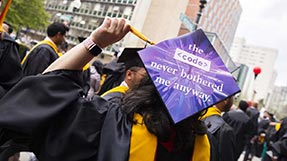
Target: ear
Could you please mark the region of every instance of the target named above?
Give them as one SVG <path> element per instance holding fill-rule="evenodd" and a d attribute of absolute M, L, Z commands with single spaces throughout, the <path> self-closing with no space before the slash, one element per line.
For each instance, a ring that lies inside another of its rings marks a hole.
<path fill-rule="evenodd" d="M 125 78 L 129 80 L 132 79 L 133 72 L 131 70 L 127 70 L 126 73 Z"/>
<path fill-rule="evenodd" d="M 59 33 L 58 31 L 57 36 L 61 36 L 62 35 L 60 31 Z"/>

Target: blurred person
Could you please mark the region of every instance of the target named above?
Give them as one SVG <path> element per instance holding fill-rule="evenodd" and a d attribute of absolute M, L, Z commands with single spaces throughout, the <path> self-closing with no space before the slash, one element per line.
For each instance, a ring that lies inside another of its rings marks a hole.
<path fill-rule="evenodd" d="M 215 161 L 214 153 L 209 142 L 206 128 L 202 122 L 198 119 L 200 112 L 195 114 L 177 125 L 173 125 L 159 96 L 156 89 L 147 75 L 135 86 L 127 92 L 123 99 L 123 104 L 112 104 L 100 97 L 96 97 L 91 101 L 86 101 L 82 96 L 81 82 L 78 77 L 84 65 L 101 52 L 101 48 L 103 48 L 122 39 L 130 30 L 130 26 L 126 24 L 124 19 L 114 19 L 106 18 L 101 26 L 92 32 L 91 36 L 82 43 L 74 47 L 48 67 L 42 75 L 33 76 L 24 78 L 0 103 L 3 105 L 0 109 L 0 126 L 5 128 L 14 134 L 14 137 L 6 140 L 0 139 L 1 147 L 0 159 L 4 160 L 6 156 L 22 149 L 33 151 L 40 161 L 91 161 L 95 160 L 100 161 L 124 161 L 131 160 L 161 161 L 159 160 L 172 161 L 178 160 L 185 161 Z M 8 96 L 16 94 L 16 99 L 12 99 Z M 35 94 L 33 100 L 30 96 Z M 41 94 L 35 95 L 39 91 Z"/>
<path fill-rule="evenodd" d="M 11 0 L 10 0 L 8 1 L 7 1 L 5 6 L 1 14 L 0 25 L 1 23 L 0 30 L 0 99 L 19 81 L 20 81 L 23 75 L 22 69 L 20 64 L 20 60 L 18 52 L 18 44 L 6 33 L 2 25 L 4 21 L 7 11 L 8 11 Z"/>
<path fill-rule="evenodd" d="M 14 41 L 16 41 L 17 42 L 18 46 L 18 50 L 20 51 L 18 51 L 20 58 L 20 62 L 28 52 L 31 49 L 28 46 L 23 43 L 18 39 Z M 5 21 L 4 21 L 3 25 L 2 23 L 3 28 L 5 31 L 6 32 L 14 39 L 16 39 L 10 35 L 13 33 L 13 26 L 9 23 Z"/>
<path fill-rule="evenodd" d="M 232 127 L 236 137 L 236 141 L 235 152 L 236 160 L 239 159 L 240 156 L 244 149 L 244 147 L 248 139 L 249 141 L 251 133 L 250 135 L 251 126 L 249 122 L 249 117 L 246 113 L 247 107 L 248 109 L 248 104 L 246 101 L 242 100 L 239 102 L 238 109 L 231 111 L 229 111 L 223 115 L 223 119 Z"/>
<path fill-rule="evenodd" d="M 236 141 L 235 134 L 231 126 L 230 126 L 225 122 L 221 116 L 221 113 L 226 112 L 228 112 L 233 104 L 233 96 L 231 96 L 221 101 L 212 107 L 211 107 L 207 109 L 207 113 L 201 118 L 204 122 L 207 127 L 209 132 L 213 135 L 218 144 L 219 160 L 222 161 L 235 161 L 236 159 L 236 150 L 235 152 Z"/>
<path fill-rule="evenodd" d="M 66 33 L 70 30 L 67 26 L 62 23 L 57 22 L 53 22 L 55 23 L 50 24 L 47 29 L 47 36 L 45 40 L 41 41 L 33 47 L 30 51 L 23 59 L 21 63 L 23 68 L 24 76 L 35 75 L 36 75 L 43 72 L 49 65 L 62 55 L 61 51 L 60 53 L 60 48 L 63 43 L 65 43 L 65 41 Z"/>
<path fill-rule="evenodd" d="M 129 89 L 131 89 L 138 85 L 142 78 L 146 76 L 147 74 L 143 64 L 137 52 L 144 48 L 128 48 L 124 49 L 117 62 L 120 63 L 124 63 L 125 68 L 125 72 L 123 73 L 124 79 L 119 86 L 117 86 L 109 90 L 100 96 L 109 101 L 120 101 L 122 98 L 125 92 Z"/>
<path fill-rule="evenodd" d="M 96 95 L 100 88 L 100 85 L 102 73 L 103 64 L 100 61 L 96 60 L 92 63 L 92 64 L 89 69 L 90 73 L 90 87 L 87 95 L 87 99 L 90 100 L 95 96 L 93 95 Z"/>
<path fill-rule="evenodd" d="M 245 152 L 243 161 L 252 160 L 252 159 L 256 152 L 256 150 L 255 143 L 257 138 L 258 140 L 258 121 L 260 114 L 260 112 L 258 110 L 258 103 L 256 102 L 252 102 L 252 106 L 249 107 L 246 112 L 249 117 L 249 119 L 251 127 L 251 136 L 249 140 L 246 144 L 245 147 Z"/>
<path fill-rule="evenodd" d="M 270 122 L 271 124 L 272 114 L 267 111 L 265 111 L 264 110 L 263 115 L 260 119 L 258 125 L 258 131 L 259 135 L 261 133 L 266 133 L 267 127 L 268 129 Z"/>
<path fill-rule="evenodd" d="M 60 51 L 63 55 L 64 54 L 69 50 L 69 45 L 67 41 L 64 41 L 60 46 Z"/>
<path fill-rule="evenodd" d="M 11 3 L 11 0 L 7 0 L 4 8 L 1 13 L 0 18 L 0 99 L 15 85 L 21 80 L 23 75 L 18 51 L 18 45 L 13 38 L 12 39 L 8 33 L 9 32 L 11 32 L 11 27 L 9 30 L 9 26 L 7 23 L 3 23 Z M 16 153 L 7 159 L 10 161 L 18 161 L 19 159 L 19 153 Z M 1 134 L 3 130 L 4 129 L 0 128 L 0 136 Z M 2 0 L 0 2 L 0 8 L 2 4 Z"/>
<path fill-rule="evenodd" d="M 124 79 L 125 67 L 124 63 L 118 63 L 118 57 L 115 57 L 112 61 L 106 64 L 104 64 L 101 79 L 100 88 L 97 94 L 100 95 L 104 94 L 104 93 L 113 88 L 120 85 L 121 83 Z"/>
<path fill-rule="evenodd" d="M 268 150 L 266 153 L 265 158 L 264 156 L 263 161 L 287 161 L 287 117 L 284 117 L 280 122 L 276 128 L 276 132 L 272 138 L 273 138 L 269 145 Z M 274 125 L 276 126 L 275 123 Z"/>
<path fill-rule="evenodd" d="M 6 32 L 10 35 L 13 33 L 13 28 L 11 24 L 7 22 L 4 21 L 4 23 L 2 25 L 3 30 Z"/>

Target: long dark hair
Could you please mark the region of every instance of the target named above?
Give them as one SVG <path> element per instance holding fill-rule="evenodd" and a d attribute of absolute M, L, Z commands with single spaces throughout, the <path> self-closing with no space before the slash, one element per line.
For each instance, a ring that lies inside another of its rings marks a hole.
<path fill-rule="evenodd" d="M 161 99 L 151 81 L 148 76 L 143 78 L 139 85 L 135 88 L 127 92 L 123 99 L 123 104 L 122 108 L 128 115 L 130 120 L 131 120 L 135 123 L 139 123 L 132 118 L 134 113 L 142 114 L 144 122 L 148 130 L 152 133 L 156 135 L 159 140 L 164 142 L 170 139 L 171 133 L 173 131 L 175 131 L 174 145 L 175 145 L 174 149 L 178 151 L 193 147 L 193 142 L 196 134 L 205 134 L 207 131 L 205 126 L 203 122 L 198 119 L 202 114 L 198 113 L 187 119 L 175 125 L 173 123 Z"/>
<path fill-rule="evenodd" d="M 145 76 L 141 81 L 138 86 L 127 92 L 123 99 L 123 109 L 128 115 L 129 119 L 133 121 L 134 123 L 138 123 L 137 120 L 133 120 L 133 116 L 135 112 L 143 116 L 143 119 L 146 126 L 149 131 L 157 136 L 159 140 L 168 140 L 169 136 L 170 130 L 172 123 L 168 117 L 169 117 L 165 109 L 164 105 L 161 101 L 156 91 L 156 90 L 148 76 Z"/>

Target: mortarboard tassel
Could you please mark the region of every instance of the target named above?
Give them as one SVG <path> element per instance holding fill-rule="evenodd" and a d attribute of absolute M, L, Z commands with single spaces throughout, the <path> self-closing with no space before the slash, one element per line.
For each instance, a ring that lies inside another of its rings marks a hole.
<path fill-rule="evenodd" d="M 0 16 L 0 32 L 3 32 L 4 31 L 2 27 L 2 25 L 4 21 L 9 8 L 12 1 L 13 0 L 7 0 L 6 4 Z"/>
<path fill-rule="evenodd" d="M 132 26 L 130 26 L 130 30 L 133 34 L 141 39 L 146 42 L 152 45 L 156 44 L 155 43 L 155 42 L 150 41 L 146 36 L 141 33 L 136 29 Z"/>

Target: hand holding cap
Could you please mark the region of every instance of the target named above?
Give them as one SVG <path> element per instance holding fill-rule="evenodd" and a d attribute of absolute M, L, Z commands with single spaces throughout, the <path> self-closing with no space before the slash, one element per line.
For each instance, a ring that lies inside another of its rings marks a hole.
<path fill-rule="evenodd" d="M 94 30 L 90 36 L 90 37 L 100 48 L 104 48 L 111 44 L 112 44 L 122 39 L 130 30 L 130 25 L 126 23 L 126 20 L 122 18 L 112 18 L 106 17 L 104 21 L 101 26 Z"/>

